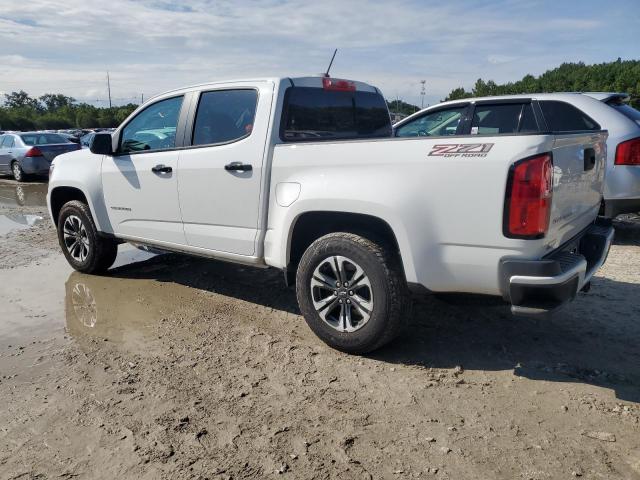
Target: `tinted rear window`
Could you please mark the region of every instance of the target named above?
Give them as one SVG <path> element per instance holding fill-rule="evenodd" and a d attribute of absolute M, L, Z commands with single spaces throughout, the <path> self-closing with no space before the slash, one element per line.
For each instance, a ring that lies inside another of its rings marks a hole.
<path fill-rule="evenodd" d="M 37 145 L 55 144 L 66 143 L 70 143 L 65 137 L 56 134 L 38 133 L 33 134 L 24 134 L 20 136 L 25 144 L 30 146 Z"/>
<path fill-rule="evenodd" d="M 302 87 L 290 87 L 286 94 L 281 129 L 281 138 L 286 141 L 314 141 L 342 139 L 387 137 L 391 135 L 391 123 L 386 103 L 383 97 L 379 93 L 357 91 L 353 92 L 329 91 L 320 88 Z"/>
<path fill-rule="evenodd" d="M 540 101 L 539 104 L 541 108 L 548 127 L 551 131 L 556 132 L 585 131 L 596 130 L 600 130 L 600 126 L 593 120 L 577 108 L 567 103 L 559 101 Z"/>
<path fill-rule="evenodd" d="M 609 103 L 609 105 L 633 121 L 640 126 L 640 111 L 639 111 L 627 104 L 623 103 Z"/>

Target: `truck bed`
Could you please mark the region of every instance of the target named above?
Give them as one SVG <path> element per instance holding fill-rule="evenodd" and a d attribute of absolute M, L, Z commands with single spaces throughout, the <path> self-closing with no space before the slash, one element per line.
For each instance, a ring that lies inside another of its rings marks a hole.
<path fill-rule="evenodd" d="M 447 292 L 462 291 L 496 295 L 500 294 L 500 282 L 496 267 L 503 258 L 513 256 L 537 260 L 557 248 L 594 222 L 600 204 L 604 170 L 606 131 L 562 135 L 479 135 L 450 138 L 398 138 L 370 141 L 323 142 L 276 146 L 272 160 L 270 213 L 265 249 L 268 264 L 287 265 L 286 250 L 274 246 L 287 244 L 286 239 L 275 239 L 274 234 L 303 211 L 345 211 L 375 215 L 387 222 L 396 235 L 408 282 L 420 284 L 432 291 Z M 553 157 L 553 197 L 549 231 L 544 238 L 530 240 L 507 238 L 502 232 L 508 172 L 516 161 L 549 151 Z M 278 206 L 276 191 L 281 184 L 297 184 L 301 186 L 298 200 L 289 207 Z M 585 150 L 592 154 L 591 163 L 585 171 Z"/>

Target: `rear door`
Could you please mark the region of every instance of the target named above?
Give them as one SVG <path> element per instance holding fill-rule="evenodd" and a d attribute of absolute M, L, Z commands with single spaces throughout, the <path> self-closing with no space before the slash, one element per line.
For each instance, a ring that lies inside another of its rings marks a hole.
<path fill-rule="evenodd" d="M 258 228 L 263 166 L 274 86 L 272 83 L 247 84 L 234 84 L 233 88 L 223 87 L 200 92 L 195 102 L 195 116 L 186 128 L 186 147 L 181 153 L 179 161 L 179 195 L 186 240 L 189 246 L 221 252 L 250 256 L 255 253 L 255 244 Z"/>
<path fill-rule="evenodd" d="M 569 239 L 593 221 L 594 216 L 599 209 L 602 197 L 606 155 L 606 132 L 601 131 L 600 125 L 577 108 L 568 103 L 554 100 L 540 100 L 539 105 L 544 129 L 554 134 L 553 157 L 554 176 L 553 197 L 549 232 L 548 236 L 560 243 Z"/>
<path fill-rule="evenodd" d="M 187 107 L 183 94 L 159 100 L 142 110 L 120 129 L 117 152 L 112 156 L 105 156 L 102 163 L 102 179 L 104 196 L 111 224 L 116 234 L 132 238 L 148 240 L 152 243 L 181 245 L 185 244 L 180 211 L 177 182 L 177 168 Z"/>

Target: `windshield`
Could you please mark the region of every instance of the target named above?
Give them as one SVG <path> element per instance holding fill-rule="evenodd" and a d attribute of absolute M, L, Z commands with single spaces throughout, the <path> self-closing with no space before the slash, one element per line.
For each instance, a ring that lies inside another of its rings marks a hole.
<path fill-rule="evenodd" d="M 40 145 L 53 144 L 70 143 L 67 138 L 57 134 L 39 133 L 32 134 L 25 134 L 19 135 L 25 144 L 29 146 Z"/>

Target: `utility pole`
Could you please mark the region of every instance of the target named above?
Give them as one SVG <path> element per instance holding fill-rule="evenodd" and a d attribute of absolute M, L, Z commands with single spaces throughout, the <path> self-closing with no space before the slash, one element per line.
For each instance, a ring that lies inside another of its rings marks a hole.
<path fill-rule="evenodd" d="M 426 93 L 426 80 L 421 80 L 421 93 L 420 91 L 421 99 L 421 109 L 425 108 L 424 107 L 424 100 Z"/>
<path fill-rule="evenodd" d="M 107 70 L 107 82 L 108 94 L 109 104 L 109 108 L 112 108 L 111 94 L 110 87 L 110 82 L 109 73 Z"/>
<path fill-rule="evenodd" d="M 144 102 L 144 93 L 141 93 L 141 104 L 145 103 Z"/>

